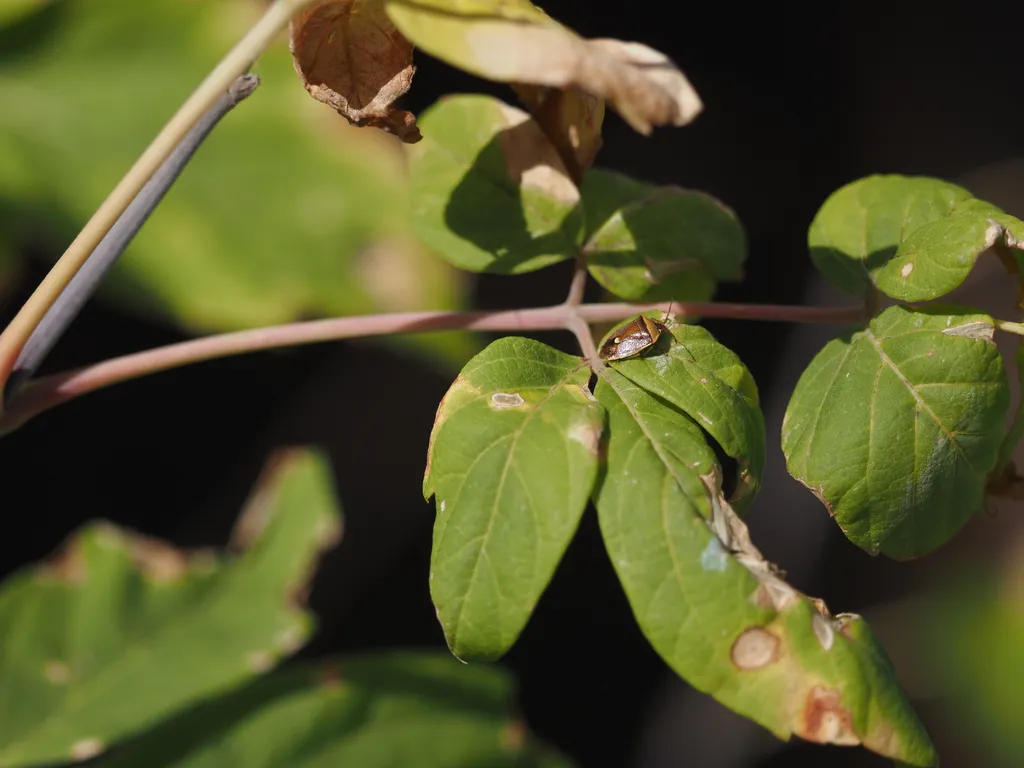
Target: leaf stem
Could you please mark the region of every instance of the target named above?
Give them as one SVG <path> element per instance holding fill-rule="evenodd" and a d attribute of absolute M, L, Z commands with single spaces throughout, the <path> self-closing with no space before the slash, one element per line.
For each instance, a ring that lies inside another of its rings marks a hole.
<path fill-rule="evenodd" d="M 239 77 L 185 136 L 99 243 L 82 267 L 74 276 L 29 336 L 16 361 L 4 392 L 5 402 L 9 402 L 21 385 L 34 375 L 39 366 L 79 313 L 111 268 L 173 184 L 203 141 L 224 116 L 254 91 L 260 82 L 258 76 L 247 74 Z"/>
<path fill-rule="evenodd" d="M 585 355 L 592 360 L 598 359 L 588 327 L 589 346 L 581 336 L 581 328 L 593 324 L 618 321 L 651 310 L 667 311 L 670 303 L 652 304 L 604 303 L 574 306 L 563 304 L 548 307 L 488 312 L 417 312 L 356 316 L 301 322 L 205 337 L 114 358 L 79 369 L 51 375 L 28 383 L 0 418 L 0 435 L 12 431 L 37 414 L 82 395 L 117 383 L 198 362 L 256 351 L 346 339 L 458 329 L 485 331 L 520 331 L 566 329 L 577 335 Z M 849 308 L 735 304 L 707 302 L 671 302 L 677 316 L 730 318 L 756 320 L 824 323 L 851 323 L 862 319 L 862 307 Z"/>
<path fill-rule="evenodd" d="M 995 326 L 1000 330 L 1018 335 L 1019 336 L 1024 336 L 1024 323 L 1005 321 L 996 319 L 994 322 Z"/>
<path fill-rule="evenodd" d="M 293 14 L 310 4 L 313 0 L 275 0 L 242 39 L 208 75 L 168 122 L 98 209 L 0 336 L 0 391 L 5 386 L 18 357 L 33 331 L 103 238 L 184 136 L 258 56 L 288 23 Z"/>

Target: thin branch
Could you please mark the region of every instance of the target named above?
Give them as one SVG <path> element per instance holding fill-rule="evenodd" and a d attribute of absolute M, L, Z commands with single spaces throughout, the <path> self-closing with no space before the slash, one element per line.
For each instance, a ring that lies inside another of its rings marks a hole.
<path fill-rule="evenodd" d="M 37 414 L 89 392 L 124 381 L 202 361 L 256 351 L 345 339 L 457 329 L 487 331 L 520 331 L 566 329 L 576 334 L 586 357 L 597 360 L 592 338 L 587 344 L 580 332 L 581 325 L 618 321 L 649 310 L 667 311 L 669 303 L 641 305 L 620 303 L 573 306 L 563 304 L 549 307 L 495 312 L 419 312 L 358 316 L 302 322 L 205 337 L 115 358 L 79 369 L 42 378 L 26 385 L 8 411 L 0 415 L 0 435 L 12 431 Z M 676 316 L 824 323 L 852 323 L 862 319 L 862 308 L 843 308 L 672 302 Z"/>
<path fill-rule="evenodd" d="M 280 31 L 286 27 L 293 14 L 313 0 L 276 0 L 256 23 L 204 80 L 170 120 L 106 199 L 0 336 L 0 390 L 5 386 L 16 361 L 32 332 L 86 261 L 101 240 L 185 135 L 239 76 L 246 72 L 252 63 Z"/>
<path fill-rule="evenodd" d="M 565 303 L 569 306 L 578 306 L 582 304 L 584 296 L 588 274 L 587 265 L 587 255 L 581 250 L 577 257 L 574 271 Z"/>
<path fill-rule="evenodd" d="M 108 232 L 32 332 L 18 357 L 4 393 L 7 406 L 19 388 L 33 376 L 40 365 L 98 287 L 104 277 L 168 191 L 204 140 L 223 117 L 255 90 L 260 80 L 254 75 L 241 75 L 182 140 Z"/>

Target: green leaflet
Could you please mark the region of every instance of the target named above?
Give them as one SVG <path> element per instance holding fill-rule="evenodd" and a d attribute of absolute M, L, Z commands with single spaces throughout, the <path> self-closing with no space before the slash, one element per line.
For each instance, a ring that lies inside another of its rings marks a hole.
<path fill-rule="evenodd" d="M 820 742 L 863 746 L 913 765 L 936 765 L 937 757 L 929 739 L 895 681 L 887 658 L 860 617 L 848 614 L 832 617 L 815 602 L 788 586 L 750 543 L 745 526 L 725 502 L 707 469 L 709 448 L 688 417 L 644 391 L 612 369 L 603 374 L 595 393 L 609 413 L 607 468 L 596 495 L 600 524 L 608 551 L 639 624 L 657 652 L 689 683 L 785 739 L 792 734 Z"/>
<path fill-rule="evenodd" d="M 739 280 L 747 249 L 745 232 L 733 211 L 706 193 L 671 187 L 655 187 L 616 173 L 600 169 L 591 169 L 584 178 L 582 192 L 587 224 L 586 250 L 590 273 L 598 282 L 614 294 L 630 301 L 706 300 L 712 297 L 717 282 Z"/>
<path fill-rule="evenodd" d="M 763 416 L 760 410 L 756 385 L 748 370 L 734 353 L 716 341 L 708 331 L 698 326 L 679 324 L 670 327 L 671 339 L 662 337 L 651 353 L 614 363 L 615 369 L 639 386 L 685 413 L 701 428 L 707 431 L 738 464 L 737 485 L 730 502 L 740 513 L 749 508 L 759 488 L 765 460 L 765 433 Z"/>
<path fill-rule="evenodd" d="M 867 329 L 837 338 L 824 347 L 801 377 L 788 406 L 782 432 L 782 445 L 790 473 L 817 494 L 852 541 L 872 554 L 881 552 L 897 559 L 923 555 L 947 541 L 982 505 L 987 476 L 995 468 L 1010 396 L 1001 357 L 992 339 L 992 319 L 984 315 L 953 313 L 937 308 L 927 311 L 892 307 L 873 320 Z"/>
<path fill-rule="evenodd" d="M 206 552 L 187 557 L 165 544 L 96 522 L 73 537 L 58 558 L 8 579 L 0 590 L 0 766 L 20 766 L 80 759 L 103 752 L 116 741 L 141 730 L 201 698 L 221 692 L 269 668 L 301 647 L 311 631 L 312 617 L 294 601 L 320 551 L 337 539 L 339 520 L 326 461 L 311 454 L 294 450 L 276 459 L 236 526 L 233 543 L 245 551 L 219 559 Z"/>
<path fill-rule="evenodd" d="M 373 656 L 350 657 L 288 667 L 198 706 L 151 730 L 102 763 L 103 768 L 222 768 L 229 765 L 250 768 L 327 768 L 337 766 L 443 768 L 467 768 L 484 765 L 499 768 L 557 768 L 569 765 L 565 760 L 540 748 L 511 712 L 513 686 L 508 673 L 496 666 L 463 666 L 449 656 L 421 653 L 398 652 Z"/>
<path fill-rule="evenodd" d="M 431 436 L 424 485 L 425 498 L 436 497 L 437 510 L 430 573 L 431 594 L 451 650 L 460 658 L 496 658 L 506 652 L 521 632 L 578 525 L 597 475 L 598 445 L 605 415 L 586 387 L 591 372 L 578 359 L 531 340 L 511 337 L 494 342 L 467 364 L 440 404 Z"/>
<path fill-rule="evenodd" d="M 948 293 L 965 281 L 979 255 L 995 243 L 1012 249 L 1019 262 L 1021 242 L 1024 238 L 1024 223 L 952 184 L 937 179 L 888 175 L 862 178 L 839 189 L 825 201 L 811 225 L 808 235 L 811 257 L 819 271 L 834 284 L 848 292 L 862 295 L 873 285 L 887 295 L 906 301 L 932 300 Z"/>
<path fill-rule="evenodd" d="M 425 138 L 409 149 L 412 192 L 412 226 L 419 238 L 442 258 L 460 268 L 478 272 L 520 273 L 532 271 L 575 256 L 583 225 L 578 193 L 556 152 L 530 115 L 489 96 L 450 96 L 438 102 L 418 120 Z"/>

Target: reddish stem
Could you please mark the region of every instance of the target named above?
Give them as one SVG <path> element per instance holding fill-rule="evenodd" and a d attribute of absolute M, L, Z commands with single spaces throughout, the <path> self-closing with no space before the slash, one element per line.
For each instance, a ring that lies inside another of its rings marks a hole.
<path fill-rule="evenodd" d="M 11 431 L 39 413 L 84 394 L 113 384 L 197 362 L 255 351 L 345 339 L 457 329 L 484 331 L 520 331 L 566 329 L 580 336 L 583 325 L 618 321 L 648 310 L 668 311 L 669 304 L 647 304 L 606 303 L 586 305 L 558 305 L 549 307 L 490 312 L 417 312 L 356 316 L 295 323 L 205 337 L 118 357 L 82 368 L 41 378 L 30 383 L 13 400 L 0 418 L 0 434 Z M 675 316 L 820 323 L 854 323 L 863 319 L 863 308 L 843 308 L 731 304 L 709 302 L 673 303 L 671 307 Z M 584 354 L 593 358 L 594 350 L 584 348 Z"/>

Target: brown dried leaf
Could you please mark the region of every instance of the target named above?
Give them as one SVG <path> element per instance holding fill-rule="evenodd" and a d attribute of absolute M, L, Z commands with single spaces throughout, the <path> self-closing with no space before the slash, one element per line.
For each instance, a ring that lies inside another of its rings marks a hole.
<path fill-rule="evenodd" d="M 393 103 L 409 89 L 415 69 L 412 63 L 413 46 L 395 27 L 385 14 L 381 0 L 332 0 L 315 4 L 296 15 L 291 24 L 291 49 L 296 70 L 306 89 L 312 97 L 330 106 L 354 125 L 362 127 L 376 127 L 396 135 L 404 142 L 413 143 L 421 138 L 413 114 L 393 107 Z"/>
<path fill-rule="evenodd" d="M 578 88 L 611 104 L 635 130 L 647 135 L 655 125 L 684 125 L 692 121 L 702 109 L 701 101 L 684 75 L 665 55 L 642 44 L 606 39 L 586 40 L 546 15 L 526 0 L 383 0 L 388 15 L 407 38 L 430 54 L 474 74 L 500 82 L 530 84 L 563 89 Z"/>
<path fill-rule="evenodd" d="M 555 147 L 573 177 L 578 180 L 593 163 L 596 155 L 602 144 L 601 130 L 605 112 L 605 101 L 577 88 L 562 91 L 550 87 L 516 83 L 511 86 Z"/>

